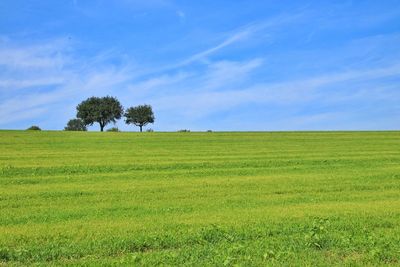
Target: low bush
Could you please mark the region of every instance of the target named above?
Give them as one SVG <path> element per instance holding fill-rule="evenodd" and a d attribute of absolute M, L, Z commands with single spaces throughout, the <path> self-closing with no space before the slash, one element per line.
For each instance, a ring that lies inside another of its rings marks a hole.
<path fill-rule="evenodd" d="M 108 132 L 120 132 L 120 131 L 117 127 L 113 127 L 106 130 Z"/>
<path fill-rule="evenodd" d="M 41 131 L 41 128 L 37 126 L 34 125 L 30 127 L 26 130 L 32 130 Z"/>
<path fill-rule="evenodd" d="M 63 129 L 66 131 L 87 131 L 87 128 L 83 121 L 80 119 L 72 119 L 68 121 L 67 126 Z"/>

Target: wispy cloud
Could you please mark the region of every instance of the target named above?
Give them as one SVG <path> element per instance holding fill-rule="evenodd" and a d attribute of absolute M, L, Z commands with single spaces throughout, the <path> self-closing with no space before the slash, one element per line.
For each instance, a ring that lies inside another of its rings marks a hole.
<path fill-rule="evenodd" d="M 43 44 L 29 45 L 14 44 L 7 41 L 0 46 L 0 55 L 7 55 L 6 59 L 2 58 L 0 62 L 0 67 L 4 70 L 0 76 L 0 93 L 2 97 L 0 104 L 0 125 L 5 125 L 12 121 L 22 120 L 36 117 L 47 112 L 54 112 L 49 109 L 56 109 L 60 116 L 64 115 L 64 107 L 68 106 L 70 102 L 77 102 L 83 98 L 96 94 L 109 94 L 120 85 L 132 79 L 133 69 L 127 66 L 116 66 L 106 61 L 109 57 L 103 54 L 87 59 L 79 58 L 69 53 L 71 47 L 58 39 Z M 83 60 L 87 64 L 80 64 Z"/>
<path fill-rule="evenodd" d="M 195 61 L 197 61 L 203 59 L 208 56 L 228 46 L 238 42 L 245 39 L 246 38 L 252 33 L 253 33 L 253 27 L 249 27 L 234 33 L 234 34 L 215 46 L 203 51 L 196 54 L 183 61 L 180 65 L 181 66 L 189 64 Z"/>
<path fill-rule="evenodd" d="M 260 32 L 275 29 L 281 27 L 286 24 L 295 22 L 295 21 L 300 19 L 305 15 L 301 12 L 294 14 L 288 14 L 274 17 L 269 19 L 258 22 L 253 22 L 242 26 L 237 28 L 232 31 L 228 32 L 220 33 L 222 41 L 213 46 L 194 54 L 188 56 L 179 62 L 166 65 L 160 67 L 156 67 L 148 71 L 147 74 L 155 74 L 184 68 L 198 62 L 205 63 L 210 63 L 209 57 L 228 47 L 238 43 L 247 41 Z"/>
<path fill-rule="evenodd" d="M 19 70 L 23 68 L 33 69 L 34 68 L 60 68 L 69 63 L 68 57 L 66 52 L 68 51 L 68 43 L 65 38 L 52 40 L 47 43 L 43 43 L 28 46 L 11 43 L 6 37 L 3 42 L 0 39 L 0 66 L 2 66 L 12 70 L 15 69 Z M 61 50 L 64 53 L 60 53 Z"/>
<path fill-rule="evenodd" d="M 325 95 L 333 95 L 340 96 L 342 99 L 336 103 L 342 102 L 346 99 L 357 98 L 364 101 L 374 99 L 378 99 L 379 94 L 389 97 L 391 96 L 384 91 L 375 90 L 377 86 L 383 90 L 386 89 L 373 83 L 366 87 L 358 88 L 358 82 L 372 81 L 383 78 L 400 75 L 400 65 L 386 67 L 377 69 L 357 70 L 349 71 L 341 73 L 334 73 L 295 81 L 274 83 L 261 83 L 252 85 L 246 88 L 238 88 L 231 84 L 231 90 L 221 91 L 214 91 L 204 90 L 204 87 L 200 88 L 194 88 L 191 93 L 161 97 L 161 98 L 151 100 L 159 110 L 181 110 L 181 116 L 197 119 L 203 118 L 215 113 L 236 108 L 242 105 L 257 104 L 291 106 L 296 106 L 317 101 L 321 103 L 327 103 L 335 101 Z M 326 90 L 331 90 L 330 86 L 345 82 L 348 88 L 340 92 L 335 92 L 327 93 Z M 222 80 L 227 75 L 222 74 L 220 78 Z"/>

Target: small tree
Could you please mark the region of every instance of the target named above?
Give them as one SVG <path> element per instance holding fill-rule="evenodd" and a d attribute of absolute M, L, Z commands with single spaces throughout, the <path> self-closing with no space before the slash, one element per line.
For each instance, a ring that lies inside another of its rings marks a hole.
<path fill-rule="evenodd" d="M 80 103 L 77 107 L 77 118 L 82 119 L 85 125 L 92 125 L 97 122 L 100 126 L 100 130 L 103 131 L 106 125 L 111 122 L 115 123 L 119 119 L 120 119 L 123 113 L 123 108 L 119 101 L 115 98 L 110 96 L 100 98 L 98 97 L 91 97 L 84 101 Z"/>
<path fill-rule="evenodd" d="M 149 105 L 140 105 L 135 107 L 131 107 L 127 109 L 124 115 L 126 118 L 125 122 L 128 124 L 133 124 L 139 127 L 140 127 L 140 132 L 142 132 L 142 127 L 148 124 L 149 123 L 154 123 L 155 119 L 152 109 L 153 108 Z"/>
<path fill-rule="evenodd" d="M 67 126 L 63 129 L 66 131 L 87 131 L 87 129 L 85 123 L 80 119 L 72 119 L 68 121 Z"/>

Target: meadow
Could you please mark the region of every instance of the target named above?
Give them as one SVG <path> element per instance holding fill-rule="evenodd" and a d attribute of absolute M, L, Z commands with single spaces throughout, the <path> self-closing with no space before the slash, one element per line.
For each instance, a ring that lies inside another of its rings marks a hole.
<path fill-rule="evenodd" d="M 160 133 L 28 131 L 0 131 L 0 265 L 14 266 L 27 265 L 83 265 L 87 266 L 110 265 L 151 266 L 155 265 L 190 266 L 328 266 L 400 265 L 400 132 L 258 132 Z"/>

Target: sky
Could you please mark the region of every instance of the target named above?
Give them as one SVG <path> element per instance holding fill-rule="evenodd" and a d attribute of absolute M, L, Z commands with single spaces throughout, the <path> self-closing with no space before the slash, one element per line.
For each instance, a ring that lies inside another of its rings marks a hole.
<path fill-rule="evenodd" d="M 25 129 L 34 124 L 48 130 L 62 130 L 69 119 L 76 117 L 76 105 L 90 96 L 116 96 L 125 108 L 142 104 L 152 105 L 155 115 L 155 124 L 146 126 L 157 131 L 175 131 L 180 129 L 226 131 L 344 130 L 400 130 L 400 1 L 275 1 L 219 0 L 185 1 L 163 0 L 59 0 L 1 0 L 0 5 L 0 129 Z M 137 127 L 126 125 L 122 119 L 114 125 L 110 124 L 106 128 L 116 127 L 129 131 L 138 131 Z M 98 125 L 93 125 L 89 130 L 99 130 Z"/>

